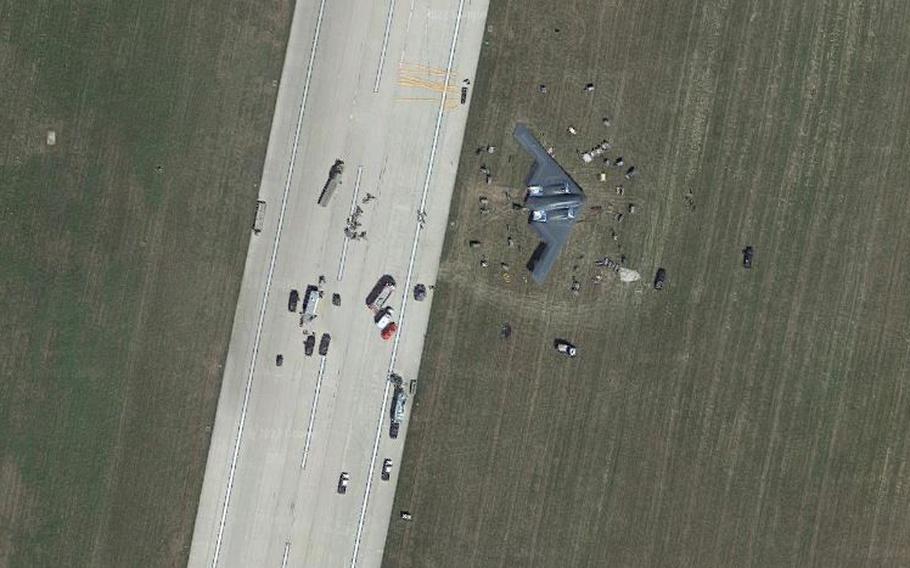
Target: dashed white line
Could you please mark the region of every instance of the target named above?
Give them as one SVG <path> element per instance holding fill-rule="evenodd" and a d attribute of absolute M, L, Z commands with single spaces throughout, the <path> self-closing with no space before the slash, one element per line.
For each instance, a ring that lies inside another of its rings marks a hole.
<path fill-rule="evenodd" d="M 395 0 L 389 0 L 389 5 L 383 42 L 374 85 L 373 92 L 374 94 L 379 92 L 380 81 L 386 55 L 390 33 L 391 24 L 392 24 Z"/>
<path fill-rule="evenodd" d="M 429 187 L 434 167 L 442 121 L 447 97 L 465 0 L 460 0 L 448 59 L 444 86 L 437 114 L 432 144 L 420 204 L 418 211 L 425 211 Z M 350 567 L 356 567 L 367 507 L 369 500 L 382 432 L 382 427 L 388 402 L 390 389 L 387 381 L 384 391 L 369 467 L 366 478 L 367 482 L 359 516 Z M 393 371 L 397 358 L 398 349 L 404 326 L 409 294 L 422 224 L 418 221 L 415 231 L 405 284 L 399 321 L 399 331 L 395 336 L 386 378 Z"/>
<path fill-rule="evenodd" d="M 359 166 L 355 183 L 349 215 L 353 216 L 356 206 L 363 169 L 363 165 Z M 342 252 L 340 259 L 339 268 L 337 276 L 337 280 L 342 281 L 345 264 L 347 249 L 351 239 L 345 234 Z"/>
<path fill-rule="evenodd" d="M 304 447 L 301 462 L 301 469 L 305 469 L 308 454 L 312 435 L 321 385 L 323 379 L 326 363 L 326 356 L 322 356 L 315 389 L 315 392 L 311 408 L 309 421 L 306 434 Z"/>
<path fill-rule="evenodd" d="M 259 349 L 267 302 L 275 266 L 293 172 L 298 149 L 301 129 L 314 63 L 318 39 L 322 22 L 326 0 L 321 0 L 302 94 L 299 108 L 287 178 L 283 192 L 275 238 L 273 244 L 264 292 L 262 298 L 244 394 L 237 433 L 235 437 L 221 517 L 219 523 L 212 563 L 213 568 L 217 566 L 223 542 L 224 533 L 234 482 L 241 443 L 251 392 L 256 361 Z"/>
<path fill-rule="evenodd" d="M 281 568 L 286 568 L 287 566 L 289 554 L 290 542 L 286 542 L 285 544 L 283 557 L 281 566 L 283 567 Z"/>

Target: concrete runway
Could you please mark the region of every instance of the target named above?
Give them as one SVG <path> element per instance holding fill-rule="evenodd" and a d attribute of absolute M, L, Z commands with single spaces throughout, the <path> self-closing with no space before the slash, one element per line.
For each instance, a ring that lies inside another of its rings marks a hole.
<path fill-rule="evenodd" d="M 464 79 L 474 77 L 486 18 L 487 0 L 413 0 L 382 2 L 362 0 L 306 1 L 296 5 L 260 191 L 268 206 L 264 230 L 251 238 L 188 563 L 190 567 L 378 566 L 381 562 L 407 424 L 396 441 L 388 437 L 391 390 L 386 379 L 391 368 L 408 380 L 417 377 L 432 295 L 423 302 L 413 301 L 413 285 L 435 281 L 468 108 L 459 102 Z M 327 357 L 305 357 L 299 316 L 287 311 L 288 291 L 317 283 L 320 274 L 327 278 L 318 318 L 306 328 L 333 336 Z M 382 274 L 391 274 L 399 283 L 390 303 L 397 311 L 399 331 L 394 341 L 382 341 L 363 300 Z M 345 160 L 343 183 L 325 209 L 315 203 L 335 159 Z M 347 242 L 343 230 L 354 203 L 361 206 L 366 239 Z M 391 481 L 381 481 L 379 471 L 386 456 L 395 461 Z M 345 496 L 335 493 L 340 472 L 349 472 L 351 481 Z M 335 291 L 343 296 L 340 308 L 330 304 Z M 360 201 L 368 192 L 377 198 L 365 204 Z M 418 222 L 419 211 L 427 213 L 424 227 Z M 281 368 L 274 362 L 278 353 L 285 357 Z"/>

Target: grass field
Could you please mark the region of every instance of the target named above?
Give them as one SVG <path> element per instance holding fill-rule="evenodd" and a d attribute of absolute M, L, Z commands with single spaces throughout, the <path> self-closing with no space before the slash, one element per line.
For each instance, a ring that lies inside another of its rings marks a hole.
<path fill-rule="evenodd" d="M 910 566 L 910 407 L 906 396 L 910 366 L 910 238 L 910 133 L 910 3 L 812 0 L 667 2 L 497 0 L 492 3 L 420 377 L 385 555 L 388 567 L 725 566 Z M 510 137 L 516 121 L 528 121 L 603 211 L 588 210 L 546 286 L 528 283 L 524 265 L 536 242 L 525 225 L 527 213 L 511 211 L 530 163 Z M 597 181 L 600 164 L 584 165 L 576 154 L 606 138 L 642 175 L 630 183 L 612 169 L 607 184 Z M 596 285 L 594 258 L 623 256 L 644 278 L 624 285 L 610 272 Z M 575 341 L 581 353 L 572 361 L 551 350 L 558 335 Z M 649 286 L 658 265 L 667 269 L 669 285 L 660 293 Z M 755 268 L 743 270 L 741 248 L 755 246 Z M 493 171 L 493 185 L 484 185 L 478 171 L 483 162 Z M 612 216 L 632 202 L 638 209 L 619 223 Z M 493 212 L 479 215 L 479 196 L 488 196 Z M 508 341 L 497 337 L 503 321 L 515 329 Z M 497 145 L 496 154 L 475 156 L 475 147 Z M 568 291 L 574 275 L 582 285 L 577 298 Z M 401 508 L 414 514 L 410 523 L 397 519 Z M 465 245 L 470 238 L 484 241 L 476 250 Z M 500 262 L 511 265 L 507 282 Z"/>
<path fill-rule="evenodd" d="M 95 1 L 0 0 L 0 68 L 3 86 L 0 102 L 0 440 L 0 566 L 178 566 L 186 562 L 226 349 L 243 266 L 291 12 L 290 0 L 160 1 L 137 2 Z M 47 130 L 56 132 L 56 145 L 46 145 Z"/>

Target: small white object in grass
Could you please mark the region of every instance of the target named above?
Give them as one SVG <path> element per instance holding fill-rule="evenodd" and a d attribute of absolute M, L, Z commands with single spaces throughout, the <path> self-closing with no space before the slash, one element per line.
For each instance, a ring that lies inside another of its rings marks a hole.
<path fill-rule="evenodd" d="M 624 268 L 620 268 L 619 273 L 621 281 L 626 283 L 635 282 L 641 278 L 640 274 L 636 271 L 630 269 Z"/>
<path fill-rule="evenodd" d="M 56 132 L 53 130 L 48 130 L 46 136 L 46 143 L 48 146 L 52 146 L 56 144 Z"/>
<path fill-rule="evenodd" d="M 582 155 L 582 160 L 586 163 L 590 163 L 593 159 L 591 153 L 587 152 L 583 154 Z"/>
<path fill-rule="evenodd" d="M 601 172 L 599 175 L 599 181 L 604 182 L 606 182 L 607 178 L 607 176 L 606 172 Z"/>
<path fill-rule="evenodd" d="M 572 126 L 570 125 L 567 129 L 568 133 L 572 135 L 576 135 L 577 134 L 577 130 Z"/>

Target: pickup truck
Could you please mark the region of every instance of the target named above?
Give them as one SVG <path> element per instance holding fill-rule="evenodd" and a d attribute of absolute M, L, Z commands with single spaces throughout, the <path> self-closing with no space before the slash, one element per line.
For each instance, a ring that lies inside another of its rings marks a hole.
<path fill-rule="evenodd" d="M 390 307 L 386 307 L 378 312 L 375 317 L 374 321 L 377 327 L 381 330 L 385 329 L 393 321 L 394 315 L 394 308 Z"/>

